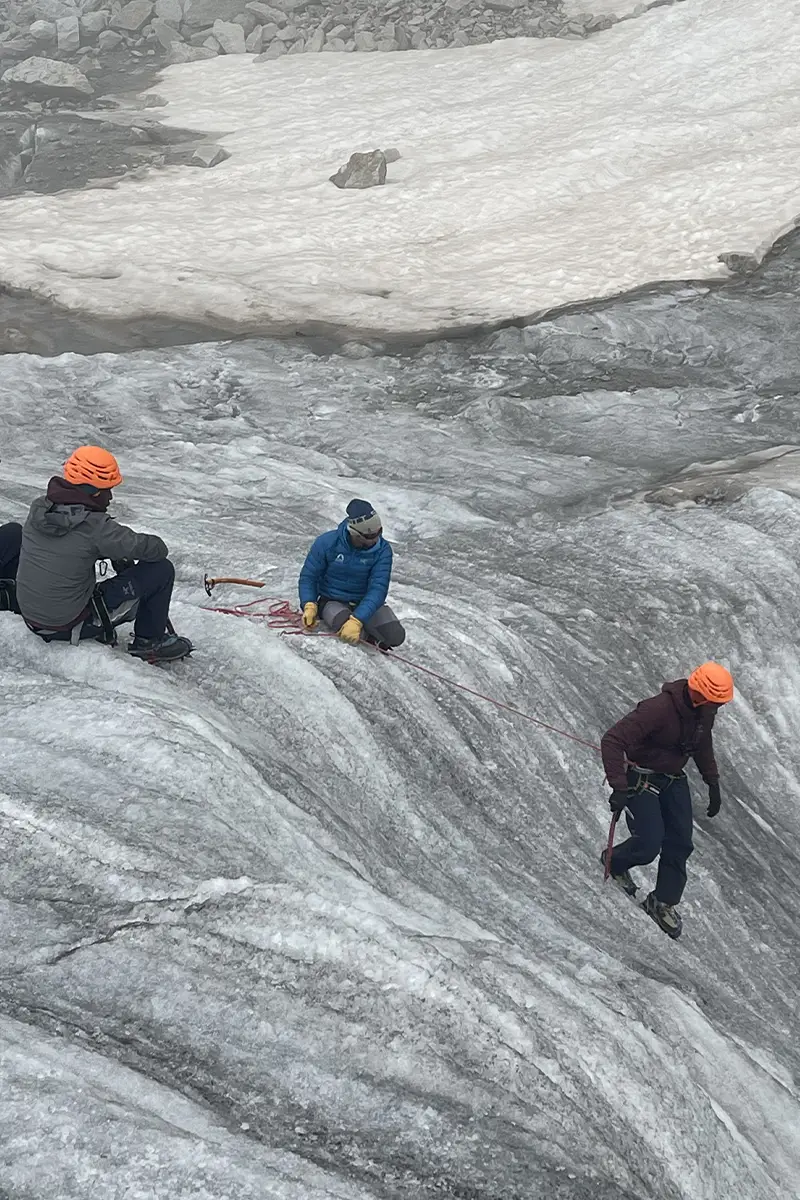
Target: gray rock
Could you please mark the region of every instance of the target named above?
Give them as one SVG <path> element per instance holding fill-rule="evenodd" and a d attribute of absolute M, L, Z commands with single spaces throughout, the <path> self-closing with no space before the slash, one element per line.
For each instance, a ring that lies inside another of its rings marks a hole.
<path fill-rule="evenodd" d="M 253 31 L 260 22 L 252 12 L 240 11 L 234 17 L 234 23 L 240 25 L 244 31 L 245 39 Z"/>
<path fill-rule="evenodd" d="M 382 37 L 377 41 L 376 50 L 380 52 L 393 52 L 402 49 L 395 38 L 390 38 Z"/>
<path fill-rule="evenodd" d="M 101 10 L 84 14 L 80 19 L 80 23 L 81 33 L 91 38 L 95 37 L 107 27 L 110 15 L 106 10 Z"/>
<path fill-rule="evenodd" d="M 76 15 L 76 6 L 69 0 L 34 0 L 32 8 L 35 19 L 49 21 L 54 23 L 64 17 Z"/>
<path fill-rule="evenodd" d="M 324 29 L 321 25 L 317 27 L 308 44 L 309 51 L 316 53 L 321 52 L 325 44 L 326 33 Z"/>
<path fill-rule="evenodd" d="M 284 43 L 276 40 L 263 52 L 253 59 L 254 63 L 274 60 L 286 54 L 286 47 Z"/>
<path fill-rule="evenodd" d="M 263 44 L 262 29 L 262 25 L 257 25 L 251 33 L 246 37 L 245 46 L 248 53 L 260 54 Z"/>
<path fill-rule="evenodd" d="M 78 17 L 74 15 L 58 19 L 56 23 L 57 33 L 57 47 L 60 53 L 70 53 L 76 51 L 80 45 L 80 29 Z"/>
<path fill-rule="evenodd" d="M 183 18 L 183 7 L 180 0 L 156 0 L 155 9 L 155 15 L 160 19 L 170 24 L 179 25 Z"/>
<path fill-rule="evenodd" d="M 192 46 L 202 46 L 212 34 L 212 28 L 206 28 L 196 33 L 191 35 L 188 40 Z"/>
<path fill-rule="evenodd" d="M 229 158 L 230 154 L 227 150 L 218 145 L 208 145 L 200 147 L 193 153 L 191 161 L 192 165 L 198 166 L 207 169 L 215 166 Z"/>
<path fill-rule="evenodd" d="M 526 4 L 526 0 L 485 0 L 485 4 L 488 8 L 499 11 L 512 11 Z"/>
<path fill-rule="evenodd" d="M 262 26 L 262 40 L 264 44 L 272 41 L 278 33 L 279 29 L 278 25 L 272 22 Z"/>
<path fill-rule="evenodd" d="M 180 32 L 172 25 L 160 18 L 154 18 L 152 22 L 152 29 L 162 47 L 168 50 L 174 42 L 182 42 L 183 38 Z"/>
<path fill-rule="evenodd" d="M 282 11 L 266 3 L 263 3 L 258 0 L 253 0 L 245 5 L 246 9 L 256 16 L 262 23 L 271 22 L 282 25 L 287 23 L 287 17 Z"/>
<path fill-rule="evenodd" d="M 43 20 L 37 20 L 29 27 L 29 33 L 37 42 L 50 43 L 56 40 L 57 34 L 57 28 L 54 22 Z"/>
<path fill-rule="evenodd" d="M 298 30 L 296 26 L 292 25 L 288 25 L 283 28 L 278 30 L 275 37 L 281 41 L 289 43 L 294 41 L 298 35 Z"/>
<path fill-rule="evenodd" d="M 473 0 L 446 0 L 446 8 L 455 13 L 462 11 L 463 9 L 471 6 Z"/>
<path fill-rule="evenodd" d="M 143 106 L 145 109 L 159 107 L 165 107 L 168 103 L 166 99 L 157 93 L 147 93 L 143 99 Z"/>
<path fill-rule="evenodd" d="M 383 152 L 386 163 L 390 164 L 399 160 L 401 157 L 400 151 L 395 146 L 384 150 Z"/>
<path fill-rule="evenodd" d="M 351 155 L 347 164 L 339 169 L 329 180 L 340 189 L 362 189 L 385 184 L 387 163 L 384 153 L 378 149 L 365 153 L 357 152 Z"/>
<path fill-rule="evenodd" d="M 184 0 L 184 22 L 193 29 L 199 29 L 210 26 L 217 20 L 231 21 L 242 7 L 242 0 Z"/>
<path fill-rule="evenodd" d="M 98 46 L 101 51 L 110 51 L 114 49 L 124 41 L 123 36 L 119 33 L 109 30 L 105 30 L 97 37 Z"/>
<path fill-rule="evenodd" d="M 375 50 L 377 45 L 375 36 L 370 32 L 366 30 L 362 30 L 355 33 L 355 45 L 358 50 L 364 52 L 370 52 Z"/>
<path fill-rule="evenodd" d="M 153 9 L 152 0 L 130 0 L 117 14 L 113 15 L 109 23 L 111 29 L 132 33 L 140 30 L 150 19 Z"/>
<path fill-rule="evenodd" d="M 34 56 L 6 70 L 2 76 L 2 81 L 20 90 L 32 95 L 53 98 L 80 98 L 94 94 L 94 89 L 84 74 L 71 64 L 59 62 L 42 57 Z"/>
<path fill-rule="evenodd" d="M 726 266 L 733 274 L 742 275 L 750 274 L 760 266 L 761 260 L 757 255 L 749 252 L 725 252 L 718 255 L 718 260 Z"/>
<path fill-rule="evenodd" d="M 174 42 L 170 48 L 167 61 L 171 64 L 180 64 L 204 60 L 217 57 L 216 51 L 200 46 L 191 46 L 183 42 Z"/>
<path fill-rule="evenodd" d="M 236 23 L 219 20 L 215 20 L 213 27 L 213 36 L 219 44 L 221 50 L 226 54 L 246 54 L 245 36 L 242 27 Z"/>
<path fill-rule="evenodd" d="M 328 36 L 323 50 L 327 52 L 344 52 L 346 49 L 346 43 L 342 38 L 338 37 L 331 38 L 329 34 Z"/>
<path fill-rule="evenodd" d="M 221 50 L 221 46 L 217 39 L 212 34 L 205 39 L 202 45 L 205 48 L 213 51 L 216 56 Z"/>
<path fill-rule="evenodd" d="M 292 44 L 288 50 L 288 54 L 301 54 L 305 52 L 305 39 L 301 36 L 297 41 Z"/>

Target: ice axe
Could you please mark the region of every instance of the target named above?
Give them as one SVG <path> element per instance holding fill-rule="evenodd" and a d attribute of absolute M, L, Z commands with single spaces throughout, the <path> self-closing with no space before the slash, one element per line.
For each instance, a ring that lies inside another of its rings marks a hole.
<path fill-rule="evenodd" d="M 604 881 L 609 878 L 611 867 L 611 859 L 614 845 L 614 841 L 616 826 L 620 816 L 620 811 L 615 811 L 612 816 L 610 824 L 605 858 L 604 873 Z"/>
<path fill-rule="evenodd" d="M 203 578 L 204 587 L 206 594 L 210 597 L 215 586 L 219 584 L 234 584 L 260 588 L 266 586 L 265 582 L 245 578 L 235 577 L 211 577 L 206 573 Z"/>

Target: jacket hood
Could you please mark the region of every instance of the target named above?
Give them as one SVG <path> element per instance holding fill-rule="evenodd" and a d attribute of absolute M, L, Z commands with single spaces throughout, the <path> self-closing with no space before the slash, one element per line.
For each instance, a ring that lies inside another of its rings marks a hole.
<path fill-rule="evenodd" d="M 662 692 L 669 694 L 678 709 L 693 708 L 688 700 L 688 695 L 686 690 L 688 683 L 688 679 L 684 678 L 670 682 L 665 682 L 662 686 Z"/>
<path fill-rule="evenodd" d="M 84 505 L 62 505 L 54 506 L 52 502 L 43 496 L 34 501 L 30 509 L 29 520 L 34 529 L 41 533 L 49 536 L 58 537 L 66 535 L 70 530 L 83 523 L 91 513 Z"/>

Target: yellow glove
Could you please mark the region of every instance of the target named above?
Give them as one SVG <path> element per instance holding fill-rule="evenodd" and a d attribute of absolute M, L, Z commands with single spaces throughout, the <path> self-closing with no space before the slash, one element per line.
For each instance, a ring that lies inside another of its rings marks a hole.
<path fill-rule="evenodd" d="M 316 603 L 312 602 L 307 602 L 303 608 L 302 621 L 305 628 L 310 629 L 316 626 L 318 614 L 318 607 Z"/>
<path fill-rule="evenodd" d="M 359 641 L 362 628 L 362 622 L 351 615 L 340 628 L 338 636 L 349 643 L 355 644 Z"/>

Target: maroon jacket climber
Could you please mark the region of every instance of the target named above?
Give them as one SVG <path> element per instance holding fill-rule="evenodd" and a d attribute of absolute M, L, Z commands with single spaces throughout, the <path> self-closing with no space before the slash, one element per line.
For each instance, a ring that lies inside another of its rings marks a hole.
<path fill-rule="evenodd" d="M 601 741 L 602 758 L 608 782 L 612 789 L 622 791 L 627 789 L 627 762 L 656 772 L 675 775 L 683 769 L 689 758 L 693 758 L 704 781 L 709 785 L 719 780 L 719 772 L 713 750 L 712 731 L 717 709 L 713 704 L 693 705 L 688 693 L 688 682 L 686 678 L 663 684 L 660 694 L 644 700 L 606 732 Z"/>

